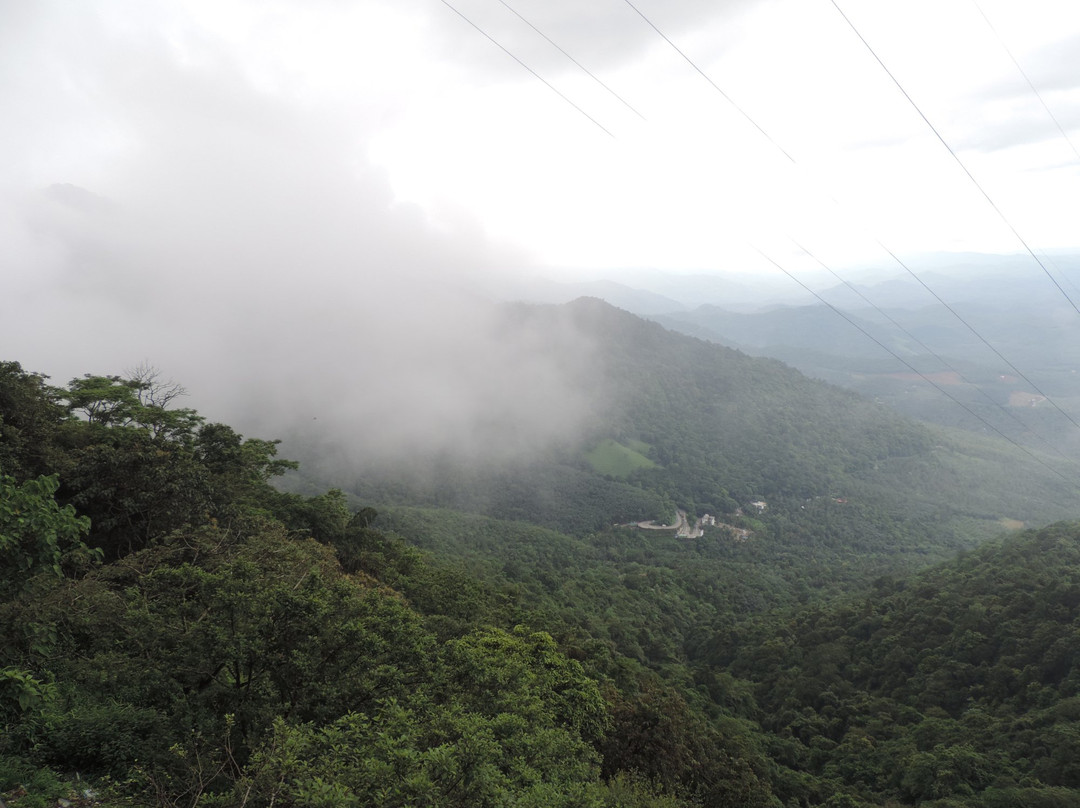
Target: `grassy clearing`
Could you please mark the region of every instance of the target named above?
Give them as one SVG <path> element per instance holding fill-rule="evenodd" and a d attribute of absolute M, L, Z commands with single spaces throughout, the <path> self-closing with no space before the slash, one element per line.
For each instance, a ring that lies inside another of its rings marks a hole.
<path fill-rule="evenodd" d="M 598 474 L 623 479 L 638 469 L 654 468 L 656 464 L 642 453 L 650 447 L 641 441 L 632 441 L 634 449 L 611 439 L 606 439 L 586 454 L 586 458 L 593 470 Z"/>

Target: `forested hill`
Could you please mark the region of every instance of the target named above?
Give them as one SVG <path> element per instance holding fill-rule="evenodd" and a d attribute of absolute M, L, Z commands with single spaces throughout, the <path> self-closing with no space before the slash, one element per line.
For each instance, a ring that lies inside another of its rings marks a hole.
<path fill-rule="evenodd" d="M 750 526 L 747 538 L 719 525 L 692 539 L 620 525 L 578 536 L 446 509 L 348 507 L 337 489 L 309 497 L 280 492 L 269 482 L 295 464 L 277 457 L 277 442 L 249 437 L 172 404 L 174 390 L 152 377 L 84 376 L 61 388 L 9 361 L 0 364 L 0 653 L 0 796 L 12 808 L 52 806 L 545 806 L 600 808 L 867 808 L 877 806 L 1074 808 L 1079 805 L 1080 523 L 1061 523 L 996 542 L 920 573 L 868 577 L 873 567 L 904 567 L 884 550 L 892 542 L 910 549 L 917 532 L 897 516 L 890 535 L 869 540 L 855 531 L 877 518 L 830 498 L 805 502 L 808 519 L 827 528 L 803 535 L 784 512 L 728 517 Z M 667 338 L 647 326 L 610 349 L 616 358 L 634 337 L 662 352 Z M 636 329 L 634 322 L 588 304 L 578 312 Z M 618 471 L 620 456 L 606 445 L 590 462 Z M 645 486 L 652 467 L 619 471 Z"/>
<path fill-rule="evenodd" d="M 774 753 L 788 767 L 849 788 L 870 804 L 908 803 L 959 806 L 1075 806 L 1080 802 L 1080 525 L 1073 521 L 1018 535 L 911 578 L 879 580 L 871 594 L 780 619 L 765 620 L 745 635 L 732 637 L 711 662 L 715 669 L 752 680 L 763 729 L 775 738 Z"/>
<path fill-rule="evenodd" d="M 247 438 L 188 409 L 168 407 L 175 390 L 148 377 L 84 376 L 61 388 L 13 363 L 0 363 L 0 637 L 0 798 L 18 808 L 64 805 L 189 806 L 526 806 L 679 808 L 693 804 L 775 806 L 759 760 L 750 761 L 701 718 L 684 711 L 683 743 L 693 744 L 695 756 L 666 756 L 659 737 L 647 743 L 612 730 L 617 717 L 655 711 L 655 695 L 677 704 L 677 695 L 656 683 L 644 700 L 635 688 L 618 688 L 587 656 L 571 659 L 544 628 L 545 621 L 526 597 L 419 553 L 407 540 L 373 530 L 370 508 L 351 513 L 337 490 L 309 498 L 277 492 L 268 482 L 291 464 L 277 458 L 275 441 Z M 662 782 L 639 771 L 645 758 L 663 764 Z"/>
<path fill-rule="evenodd" d="M 757 533 L 802 551 L 815 546 L 850 552 L 897 554 L 922 563 L 992 535 L 1005 523 L 1043 524 L 1078 513 L 1077 464 L 1024 452 L 1005 441 L 927 427 L 847 391 L 808 378 L 786 365 L 672 332 L 594 299 L 581 299 L 565 306 L 514 306 L 507 317 L 510 326 L 547 336 L 544 348 L 577 368 L 586 356 L 592 408 L 584 439 L 538 458 L 465 463 L 441 456 L 420 461 L 421 473 L 391 472 L 369 466 L 355 473 L 338 468 L 324 480 L 342 486 L 366 503 L 444 507 L 530 522 L 581 536 L 617 522 L 673 518 L 677 508 L 694 515 L 733 515 L 755 500 L 767 503 Z M 294 443 L 290 450 L 310 471 L 319 468 L 319 457 Z"/>

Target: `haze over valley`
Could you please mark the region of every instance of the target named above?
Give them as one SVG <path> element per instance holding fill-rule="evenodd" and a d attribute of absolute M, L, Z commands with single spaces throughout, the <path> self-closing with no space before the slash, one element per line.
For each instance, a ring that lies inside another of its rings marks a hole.
<path fill-rule="evenodd" d="M 616 808 L 1080 808 L 1080 82 L 1080 11 L 1066 0 L 922 2 L 447 0 L 429 3 L 217 0 L 0 3 L 0 637 L 0 807 L 505 806 Z"/>

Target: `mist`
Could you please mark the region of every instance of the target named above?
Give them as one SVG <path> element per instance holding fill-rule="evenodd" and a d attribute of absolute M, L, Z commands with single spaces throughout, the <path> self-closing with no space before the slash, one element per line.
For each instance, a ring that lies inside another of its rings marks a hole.
<path fill-rule="evenodd" d="M 5 356 L 62 384 L 82 373 L 113 374 L 148 363 L 187 388 L 185 404 L 254 436 L 284 436 L 331 448 L 338 462 L 444 452 L 469 457 L 526 453 L 575 436 L 594 405 L 588 344 L 566 324 L 556 351 L 546 330 L 532 329 L 484 297 L 484 282 L 529 263 L 527 257 L 487 239 L 477 224 L 458 214 L 451 225 L 431 220 L 417 208 L 396 203 L 387 179 L 366 160 L 364 117 L 263 86 L 204 31 L 169 27 L 147 13 L 124 18 L 126 27 L 86 10 L 47 10 L 22 20 L 24 36 L 39 34 L 37 49 L 5 58 L 2 75 L 10 81 L 20 54 L 30 60 L 39 92 L 20 97 L 25 117 L 56 115 L 42 141 L 17 144 L 21 160 L 3 174 L 4 243 L 0 338 Z M 98 144 L 79 161 L 63 160 L 63 144 L 82 139 Z"/>

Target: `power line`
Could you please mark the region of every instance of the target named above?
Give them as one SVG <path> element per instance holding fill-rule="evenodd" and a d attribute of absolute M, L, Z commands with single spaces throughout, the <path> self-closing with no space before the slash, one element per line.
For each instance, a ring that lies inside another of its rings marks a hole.
<path fill-rule="evenodd" d="M 542 82 L 562 99 L 609 136 L 615 138 L 613 134 L 590 115 L 510 51 L 454 6 L 447 0 L 439 0 L 487 39 L 494 44 L 531 74 Z"/>
<path fill-rule="evenodd" d="M 572 56 L 549 37 L 504 0 L 499 0 L 499 2 L 549 43 L 608 92 L 643 120 L 646 120 L 645 116 Z"/>
<path fill-rule="evenodd" d="M 761 256 L 855 328 L 872 341 L 921 378 L 1009 443 L 1022 451 L 1038 463 L 1070 485 L 1072 481 L 1061 472 L 1051 466 L 1024 446 L 1011 438 L 970 408 L 908 362 L 886 345 L 879 340 L 843 311 L 827 301 L 821 295 L 806 284 L 778 262 L 754 246 L 754 248 Z"/>
<path fill-rule="evenodd" d="M 635 12 L 698 73 L 748 122 L 792 163 L 796 164 L 794 158 L 757 123 L 754 119 L 714 82 L 712 78 L 703 70 L 669 38 L 641 11 L 629 0 L 623 1 Z"/>
<path fill-rule="evenodd" d="M 1069 484 L 1069 479 L 1026 448 L 1008 436 L 897 354 L 841 311 L 771 258 L 758 250 L 763 257 L 905 366 L 994 432 Z M 836 3 L 830 1 L 874 57 L 1020 242 L 1080 315 L 1080 310 L 1053 277 L 1021 236 L 918 107 Z M 784 148 L 684 52 L 629 0 L 623 0 L 637 14 L 697 72 L 748 122 L 796 167 L 797 162 Z M 1065 412 L 983 337 L 894 254 L 879 241 L 879 245 L 949 311 L 1016 373 L 1075 426 L 1080 430 L 1080 424 Z M 612 133 L 446 0 L 440 0 L 449 8 L 607 134 L 614 137 Z M 500 0 L 502 4 L 641 117 L 640 113 L 504 1 Z M 806 251 L 816 261 L 821 262 Z"/>
<path fill-rule="evenodd" d="M 1080 288 L 1077 287 L 1066 272 L 1051 255 L 1050 256 L 1045 249 L 1041 251 L 1044 262 L 1045 261 L 1054 268 L 1065 282 L 1068 285 L 1078 294 L 1080 294 Z"/>
<path fill-rule="evenodd" d="M 1025 71 L 976 0 L 971 1 L 1027 84 L 1074 153 L 1080 161 L 1080 152 L 1047 104 Z"/>
<path fill-rule="evenodd" d="M 890 249 L 879 240 L 875 239 L 879 247 L 907 272 L 961 323 L 986 346 L 1018 376 L 1026 382 L 1074 426 L 1080 429 L 1080 423 L 1066 412 L 999 351 L 954 309 L 935 292 L 904 262 Z M 633 10 L 731 105 L 794 166 L 801 169 L 799 163 L 759 124 L 744 110 L 707 74 L 644 14 L 629 0 L 623 0 Z M 959 162 L 952 150 L 925 117 L 881 61 L 877 60 L 886 71 L 941 141 Z M 1072 303 L 1072 301 L 1015 230 L 1013 231 L 1066 298 Z M 873 51 L 836 4 L 835 0 L 830 0 L 866 46 L 873 55 Z M 843 211 L 844 207 L 834 198 L 830 197 L 833 203 Z M 959 163 L 978 188 L 979 186 L 970 173 Z M 1012 228 L 1007 219 L 1002 215 L 1003 220 Z M 992 200 L 983 192 L 992 206 Z"/>
<path fill-rule="evenodd" d="M 1034 391 L 1048 402 L 1064 417 L 1072 424 L 1080 430 L 1080 424 L 1045 393 L 1025 374 L 1010 361 L 928 285 L 905 263 L 881 242 L 877 241 L 878 245 L 886 252 L 902 267 L 931 295 L 976 337 L 1020 378 L 1024 380 Z"/>
<path fill-rule="evenodd" d="M 1065 459 L 1070 460 L 1060 449 L 1030 427 L 1014 413 L 999 403 L 980 386 L 972 382 L 946 360 L 929 347 L 880 307 L 868 298 L 851 283 L 845 279 L 800 243 L 792 239 L 793 244 L 871 307 L 897 329 L 922 348 L 925 352 L 948 370 L 954 373 L 965 383 L 972 387 L 995 407 L 1018 424 L 1024 430 L 1040 440 Z M 925 380 L 933 384 L 929 378 L 920 373 Z"/>
<path fill-rule="evenodd" d="M 843 11 L 835 0 L 829 0 L 833 6 L 884 71 L 949 153 L 964 173 L 975 186 L 1009 229 L 1062 295 L 1080 316 L 1080 308 L 1066 292 L 1038 257 L 1032 249 L 959 157 L 953 149 L 919 107 L 850 19 Z"/>
<path fill-rule="evenodd" d="M 984 21 L 1027 85 L 1076 157 L 1080 162 L 1080 151 L 1047 103 L 1027 73 L 985 12 L 977 0 L 972 0 L 973 5 Z M 1058 273 L 1072 289 L 1075 293 L 1080 294 L 1080 290 L 1072 282 L 1051 257 L 1043 249 L 1042 254 L 1043 261 L 1057 269 Z"/>

